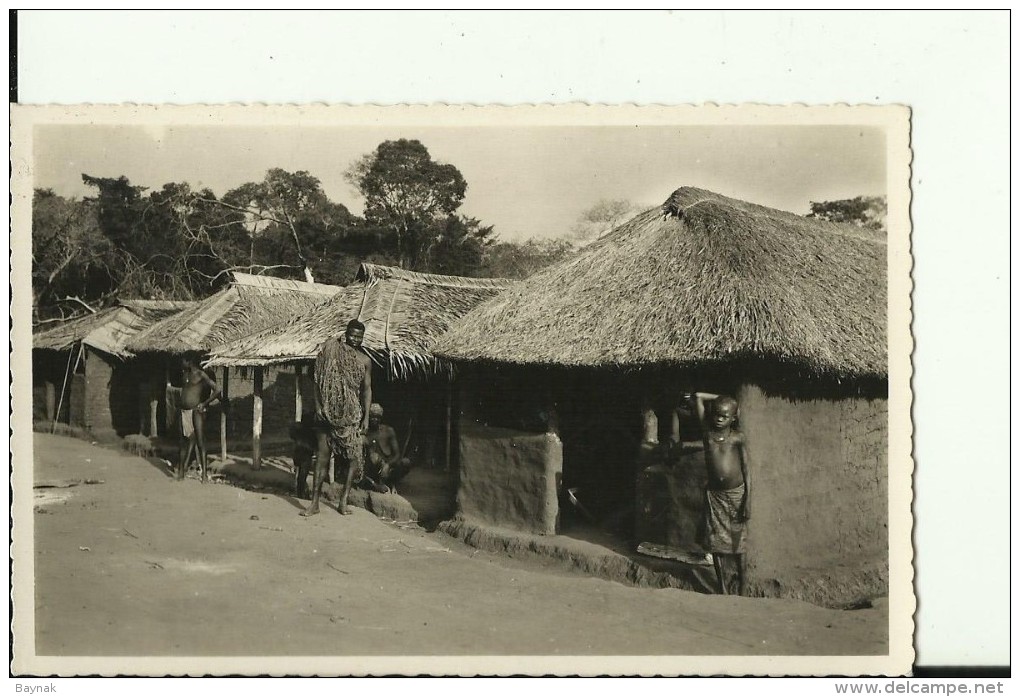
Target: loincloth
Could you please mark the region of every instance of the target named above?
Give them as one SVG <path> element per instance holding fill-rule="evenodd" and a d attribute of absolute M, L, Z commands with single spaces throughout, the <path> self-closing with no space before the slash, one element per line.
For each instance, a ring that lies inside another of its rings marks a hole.
<path fill-rule="evenodd" d="M 318 418 L 314 425 L 316 430 L 326 435 L 330 449 L 334 456 L 341 458 L 349 466 L 354 468 L 354 480 L 356 481 L 363 476 L 364 468 L 364 444 L 360 425 L 336 426 Z"/>
<path fill-rule="evenodd" d="M 725 490 L 707 490 L 704 521 L 701 543 L 709 552 L 727 554 L 744 554 L 746 545 L 746 525 L 743 519 L 742 510 L 745 497 L 746 486 L 742 484 L 736 488 Z"/>
<path fill-rule="evenodd" d="M 180 412 L 181 430 L 184 438 L 190 438 L 194 433 L 194 422 L 193 409 L 181 409 Z"/>

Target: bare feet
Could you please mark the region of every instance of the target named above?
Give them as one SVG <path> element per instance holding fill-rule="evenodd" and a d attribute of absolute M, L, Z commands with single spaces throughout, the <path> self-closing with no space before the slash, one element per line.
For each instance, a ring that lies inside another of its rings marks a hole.
<path fill-rule="evenodd" d="M 319 508 L 317 504 L 315 504 L 305 509 L 299 513 L 300 516 L 307 517 L 315 515 L 319 513 Z"/>

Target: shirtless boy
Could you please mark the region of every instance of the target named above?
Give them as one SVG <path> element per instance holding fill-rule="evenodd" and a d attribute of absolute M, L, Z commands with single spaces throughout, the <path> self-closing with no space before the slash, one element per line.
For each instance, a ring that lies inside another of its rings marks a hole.
<path fill-rule="evenodd" d="M 744 595 L 746 588 L 746 523 L 750 518 L 751 483 L 749 455 L 744 435 L 734 424 L 739 406 L 733 397 L 696 392 L 693 396 L 698 418 L 702 425 L 705 457 L 708 476 L 705 516 L 702 543 L 713 556 L 713 562 L 722 594 L 730 593 L 724 570 L 726 562 L 731 559 L 736 562 L 739 595 Z"/>
<path fill-rule="evenodd" d="M 335 338 L 328 339 L 320 350 L 315 366 L 315 424 L 317 440 L 317 452 L 310 506 L 300 514 L 307 517 L 319 513 L 319 501 L 322 485 L 331 454 L 337 458 L 337 464 L 346 466 L 346 475 L 337 509 L 343 516 L 351 513 L 347 503 L 352 483 L 362 475 L 364 456 L 364 436 L 368 429 L 369 412 L 372 396 L 371 373 L 371 359 L 360 349 L 366 328 L 359 320 L 351 320 L 347 325 L 343 342 Z M 337 481 L 340 468 L 336 467 Z"/>
<path fill-rule="evenodd" d="M 204 440 L 204 422 L 207 406 L 221 395 L 221 391 L 217 383 L 200 368 L 194 358 L 186 356 L 181 361 L 183 376 L 183 386 L 181 390 L 179 407 L 182 435 L 179 445 L 179 457 L 175 479 L 179 480 L 183 479 L 191 459 L 191 454 L 196 448 L 200 467 L 201 482 L 207 481 L 207 455 Z M 208 397 L 202 398 L 207 391 Z"/>

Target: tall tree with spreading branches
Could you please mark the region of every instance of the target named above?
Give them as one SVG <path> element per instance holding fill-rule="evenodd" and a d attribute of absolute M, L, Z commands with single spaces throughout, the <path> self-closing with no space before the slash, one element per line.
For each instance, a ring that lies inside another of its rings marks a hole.
<path fill-rule="evenodd" d="M 385 226 L 395 234 L 397 263 L 402 267 L 418 265 L 426 259 L 432 247 L 438 240 L 436 223 L 454 214 L 463 201 L 467 187 L 465 179 L 455 166 L 434 161 L 425 146 L 418 140 L 400 139 L 381 143 L 376 150 L 357 161 L 345 174 L 348 181 L 355 186 L 365 199 L 365 218 L 368 223 Z"/>

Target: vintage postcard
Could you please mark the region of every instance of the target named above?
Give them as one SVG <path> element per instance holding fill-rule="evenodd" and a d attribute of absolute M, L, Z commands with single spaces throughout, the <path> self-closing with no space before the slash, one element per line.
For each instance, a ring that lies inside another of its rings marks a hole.
<path fill-rule="evenodd" d="M 378 675 L 647 675 L 906 674 L 913 661 L 911 390 L 910 111 L 901 106 L 576 106 L 12 106 L 13 673 L 44 675 Z"/>

